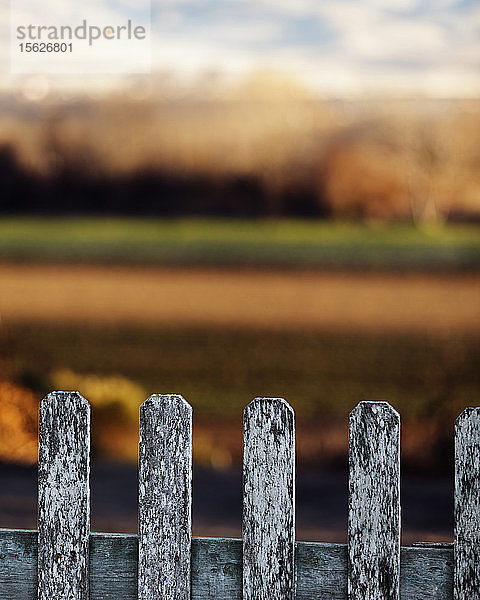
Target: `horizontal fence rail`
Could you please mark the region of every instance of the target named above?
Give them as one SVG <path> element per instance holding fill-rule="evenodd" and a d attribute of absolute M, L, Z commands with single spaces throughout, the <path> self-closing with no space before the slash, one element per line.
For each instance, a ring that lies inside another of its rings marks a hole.
<path fill-rule="evenodd" d="M 295 541 L 295 430 L 293 409 L 281 398 L 256 398 L 244 412 L 244 475 L 243 540 L 191 538 L 192 456 L 192 410 L 189 404 L 179 395 L 154 395 L 141 406 L 139 453 L 139 535 L 90 533 L 89 479 L 90 405 L 78 393 L 54 392 L 41 401 L 39 416 L 39 490 L 38 531 L 0 530 L 0 600 L 208 600 L 480 600 L 480 408 L 467 408 L 455 423 L 455 521 L 454 544 L 428 544 L 400 548 L 400 416 L 386 402 L 361 402 L 350 414 L 348 545 Z"/>

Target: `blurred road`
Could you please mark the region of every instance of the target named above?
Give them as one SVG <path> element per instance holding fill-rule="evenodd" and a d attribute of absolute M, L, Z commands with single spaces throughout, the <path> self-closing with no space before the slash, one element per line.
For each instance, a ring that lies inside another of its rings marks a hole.
<path fill-rule="evenodd" d="M 347 477 L 346 468 L 333 471 L 300 470 L 297 475 L 297 539 L 302 540 L 332 542 L 346 542 L 347 504 Z M 403 545 L 417 541 L 451 541 L 453 537 L 453 490 L 452 481 L 445 477 L 431 477 L 407 475 L 402 479 L 402 507 Z M 193 532 L 194 536 L 241 537 L 241 507 L 242 479 L 240 470 L 218 471 L 197 467 L 194 471 L 193 494 Z M 95 531 L 116 532 L 137 532 L 137 468 L 133 465 L 97 463 L 92 466 L 91 486 L 92 490 L 91 504 L 92 508 L 91 528 Z M 36 468 L 0 465 L 0 527 L 35 529 L 37 493 Z"/>

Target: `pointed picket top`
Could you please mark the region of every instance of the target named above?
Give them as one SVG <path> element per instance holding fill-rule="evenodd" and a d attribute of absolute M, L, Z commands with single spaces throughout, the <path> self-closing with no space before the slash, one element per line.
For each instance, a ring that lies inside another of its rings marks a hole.
<path fill-rule="evenodd" d="M 350 414 L 349 463 L 349 504 L 348 537 L 349 566 L 348 573 L 348 600 L 399 600 L 400 540 L 400 416 L 387 402 L 364 401 L 358 404 Z"/>
<path fill-rule="evenodd" d="M 244 408 L 244 421 L 247 416 L 255 413 L 258 416 L 263 415 L 269 418 L 274 418 L 280 416 L 281 419 L 286 418 L 293 423 L 294 417 L 294 410 L 286 400 L 282 398 L 276 398 L 256 397 Z"/>
<path fill-rule="evenodd" d="M 89 485 L 90 463 L 90 404 L 77 392 L 53 392 L 41 401 L 39 409 L 39 463 L 38 480 L 39 490 L 38 523 L 38 600 L 49 600 L 54 597 L 63 600 L 87 600 L 89 596 L 88 583 L 88 564 L 90 521 L 90 490 Z"/>
<path fill-rule="evenodd" d="M 473 436 L 473 440 L 478 434 L 478 425 L 480 418 L 480 407 L 466 407 L 458 416 L 455 421 L 455 426 L 456 432 L 458 431 L 469 432 L 469 436 Z"/>
<path fill-rule="evenodd" d="M 73 413 L 81 415 L 90 422 L 90 414 L 91 410 L 90 403 L 77 391 L 53 391 L 46 396 L 40 401 L 39 408 L 39 413 L 43 414 L 59 412 L 64 414 Z"/>
<path fill-rule="evenodd" d="M 153 394 L 143 402 L 140 408 L 140 412 L 147 410 L 150 408 L 165 409 L 179 407 L 177 408 L 187 414 L 192 414 L 193 411 L 191 406 L 180 394 L 167 394 L 163 395 L 157 394 Z"/>
<path fill-rule="evenodd" d="M 139 475 L 139 551 L 138 600 L 190 600 L 191 501 L 192 461 L 192 408 L 181 395 L 153 395 L 140 406 Z"/>
<path fill-rule="evenodd" d="M 368 418 L 378 422 L 379 427 L 383 427 L 385 425 L 386 421 L 400 424 L 400 414 L 387 401 L 373 401 L 365 400 L 358 403 L 352 410 L 350 414 L 350 421 L 359 417 L 362 418 Z"/>
<path fill-rule="evenodd" d="M 455 512 L 454 535 L 454 600 L 480 600 L 480 408 L 468 407 L 457 418 L 455 424 Z"/>
<path fill-rule="evenodd" d="M 256 398 L 244 410 L 244 456 L 243 539 L 243 600 L 263 600 L 267 598 L 280 598 L 284 600 L 293 600 L 295 592 L 294 550 L 295 536 L 295 444 L 294 411 L 286 401 L 280 398 Z"/>

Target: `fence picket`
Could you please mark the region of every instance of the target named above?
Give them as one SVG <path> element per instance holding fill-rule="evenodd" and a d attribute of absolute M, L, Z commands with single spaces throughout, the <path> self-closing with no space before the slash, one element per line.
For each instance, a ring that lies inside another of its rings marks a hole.
<path fill-rule="evenodd" d="M 139 549 L 138 600 L 190 600 L 191 508 L 192 450 L 192 408 L 180 395 L 153 395 L 140 408 L 139 479 Z"/>
<path fill-rule="evenodd" d="M 348 581 L 348 600 L 399 600 L 400 542 L 400 419 L 398 413 L 386 402 L 362 402 L 351 413 L 350 422 L 348 550 L 349 556 Z"/>
<path fill-rule="evenodd" d="M 88 580 L 88 563 L 90 516 L 89 464 L 90 438 L 90 407 L 87 401 L 77 393 L 53 392 L 41 401 L 39 412 L 39 469 L 38 478 L 39 494 L 38 517 L 38 600 L 89 600 Z"/>
<path fill-rule="evenodd" d="M 480 408 L 467 408 L 455 422 L 455 544 L 424 544 L 400 549 L 400 416 L 386 402 L 361 402 L 350 414 L 349 498 L 348 545 L 301 542 L 295 545 L 295 500 L 294 496 L 295 436 L 293 409 L 280 398 L 256 398 L 244 411 L 244 461 L 243 540 L 197 538 L 191 542 L 192 408 L 180 395 L 151 396 L 140 408 L 139 477 L 139 536 L 120 534 L 89 534 L 90 404 L 76 392 L 54 392 L 41 401 L 39 413 L 39 486 L 38 531 L 0 530 L 0 600 L 114 600 L 120 597 L 132 600 L 288 600 L 326 597 L 338 600 L 480 600 Z"/>
<path fill-rule="evenodd" d="M 244 414 L 244 488 L 243 511 L 243 600 L 293 600 L 295 592 L 294 559 L 295 531 L 295 505 L 294 492 L 295 446 L 294 411 L 283 399 L 271 399 L 257 398 L 246 407 Z"/>
<path fill-rule="evenodd" d="M 480 408 L 466 408 L 455 421 L 455 515 L 454 538 L 454 600 L 480 600 Z"/>

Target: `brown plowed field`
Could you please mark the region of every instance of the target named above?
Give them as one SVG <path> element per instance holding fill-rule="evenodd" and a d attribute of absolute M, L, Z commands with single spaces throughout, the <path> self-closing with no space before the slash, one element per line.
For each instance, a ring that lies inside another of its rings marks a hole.
<path fill-rule="evenodd" d="M 354 330 L 404 331 L 432 333 L 474 333 L 480 331 L 480 275 L 430 275 L 408 274 L 233 271 L 212 270 L 85 266 L 16 265 L 0 264 L 0 316 L 6 320 L 22 320 L 145 323 L 178 323 L 189 325 L 211 324 L 237 326 L 279 328 L 297 327 Z"/>

